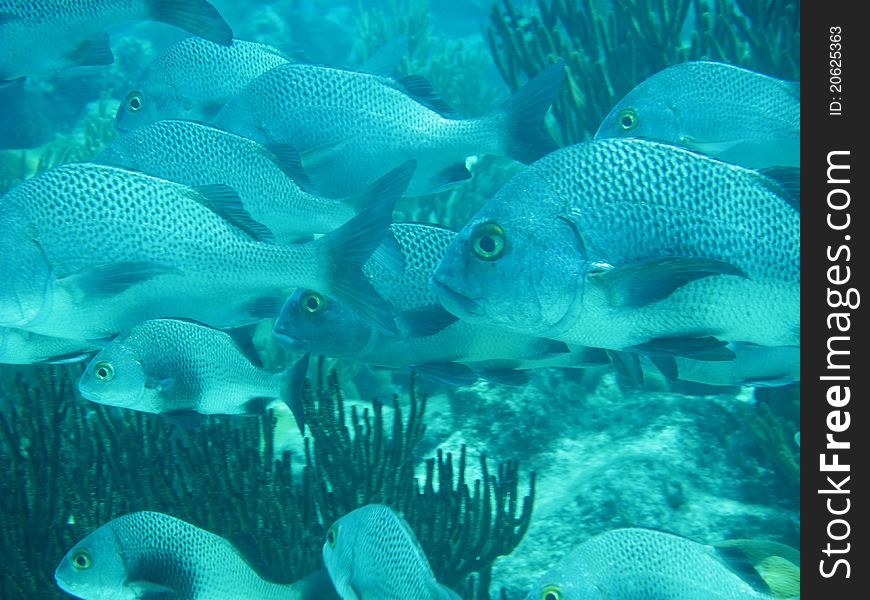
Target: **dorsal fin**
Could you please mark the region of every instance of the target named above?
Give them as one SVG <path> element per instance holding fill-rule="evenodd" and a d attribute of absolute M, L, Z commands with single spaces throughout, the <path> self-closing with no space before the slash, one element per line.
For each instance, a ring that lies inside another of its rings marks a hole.
<path fill-rule="evenodd" d="M 457 116 L 457 112 L 454 108 L 439 97 L 437 95 L 431 85 L 424 77 L 417 75 L 409 75 L 395 80 L 401 89 L 418 102 L 437 112 L 445 117 L 454 118 Z"/>
<path fill-rule="evenodd" d="M 766 177 L 765 185 L 772 191 L 784 199 L 800 213 L 800 168 L 794 167 L 781 167 L 777 166 L 759 170 L 759 173 Z"/>
<path fill-rule="evenodd" d="M 360 71 L 371 74 L 389 77 L 396 69 L 403 56 L 408 52 L 408 35 L 402 34 L 387 42 L 368 58 L 360 65 Z"/>
<path fill-rule="evenodd" d="M 272 232 L 264 225 L 254 220 L 244 207 L 237 193 L 231 187 L 220 184 L 215 185 L 195 186 L 191 188 L 196 194 L 197 200 L 238 229 L 257 241 L 271 243 L 275 240 Z"/>

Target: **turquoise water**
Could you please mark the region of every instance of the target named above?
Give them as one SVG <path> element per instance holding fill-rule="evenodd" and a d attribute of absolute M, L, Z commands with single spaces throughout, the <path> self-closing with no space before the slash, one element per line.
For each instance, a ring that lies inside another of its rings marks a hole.
<path fill-rule="evenodd" d="M 730 539 L 771 540 L 799 548 L 799 383 L 751 388 L 745 381 L 673 381 L 644 357 L 642 379 L 634 367 L 553 368 L 545 362 L 520 364 L 527 382 L 497 375 L 469 384 L 410 372 L 337 357 L 312 362 L 304 404 L 308 441 L 303 441 L 292 413 L 279 401 L 263 416 L 214 415 L 191 421 L 85 401 L 76 386 L 90 358 L 111 336 L 94 336 L 33 354 L 32 361 L 78 353 L 80 363 L 0 365 L 0 539 L 6 558 L 0 583 L 0 598 L 69 597 L 55 584 L 54 571 L 72 545 L 113 518 L 138 510 L 162 511 L 229 539 L 264 578 L 288 584 L 322 569 L 321 549 L 331 522 L 358 506 L 372 502 L 388 503 L 404 514 L 422 545 L 437 579 L 466 598 L 524 598 L 548 569 L 589 536 L 617 528 L 642 527 L 674 533 L 708 545 Z M 569 0 L 512 3 L 463 0 L 240 2 L 212 1 L 237 39 L 271 45 L 295 60 L 359 70 L 387 43 L 408 39 L 394 76 L 422 75 L 440 98 L 465 118 L 486 115 L 546 66 L 562 59 L 568 76 L 542 126 L 558 147 L 589 141 L 612 106 L 638 83 L 671 64 L 698 59 L 722 61 L 791 82 L 799 77 L 798 2 L 669 2 L 604 2 Z M 156 57 L 190 34 L 167 24 L 142 21 L 109 28 L 114 63 L 30 76 L 0 88 L 0 193 L 69 162 L 88 161 L 118 137 L 115 116 Z M 400 199 L 392 220 L 428 222 L 459 230 L 524 164 L 482 152 L 467 161 L 472 177 L 444 191 Z M 244 354 L 273 374 L 291 368 L 303 353 L 279 343 L 271 331 L 280 303 L 234 335 Z M 16 221 L 3 220 L 4 283 L 30 277 L 17 262 Z M 24 349 L 15 354 L 4 322 L 0 356 L 13 364 L 43 341 L 30 334 L 47 335 L 38 325 L 20 327 Z M 101 313 L 69 311 L 58 322 L 101 321 Z M 319 587 L 304 597 L 333 597 Z M 213 305 L 233 302 L 222 291 Z M 316 383 L 335 372 L 335 384 Z M 65 191 L 47 194 L 59 203 Z M 95 226 L 89 238 L 105 234 Z"/>

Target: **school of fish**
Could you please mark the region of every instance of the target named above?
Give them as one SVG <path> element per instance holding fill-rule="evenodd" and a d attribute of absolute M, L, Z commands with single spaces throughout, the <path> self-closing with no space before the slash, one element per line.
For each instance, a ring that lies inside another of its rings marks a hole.
<path fill-rule="evenodd" d="M 602 121 L 593 140 L 559 148 L 543 124 L 565 78 L 565 63 L 555 60 L 488 115 L 460 116 L 420 76 L 391 77 L 408 40 L 396 40 L 364 64 L 350 68 L 318 64 L 274 47 L 237 39 L 216 9 L 206 0 L 0 0 L 0 83 L 113 63 L 108 29 L 138 19 L 161 21 L 195 34 L 166 48 L 123 98 L 114 121 L 120 136 L 89 162 L 60 164 L 19 184 L 0 199 L 0 361 L 12 364 L 87 362 L 79 383 L 80 395 L 93 402 L 187 420 L 208 415 L 258 414 L 285 403 L 305 430 L 296 389 L 303 372 L 266 370 L 252 351 L 250 325 L 272 319 L 275 339 L 290 349 L 409 371 L 452 385 L 525 383 L 533 368 L 626 365 L 660 372 L 669 380 L 724 385 L 775 386 L 799 381 L 800 334 L 799 85 L 712 60 L 675 64 L 639 83 Z M 437 581 L 409 524 L 389 506 L 368 504 L 335 521 L 323 541 L 325 573 L 291 586 L 265 581 L 227 540 L 166 514 L 143 512 L 119 516 L 70 549 L 55 571 L 58 586 L 79 598 L 239 598 L 452 599 L 460 596 Z M 586 540 L 543 577 L 528 599 L 615 598 L 626 600 L 760 599 L 798 596 L 799 590 L 776 591 L 729 559 L 734 547 L 714 547 L 652 530 L 619 529 Z M 428 223 L 392 222 L 397 200 L 468 185 L 470 156 L 503 155 L 525 165 L 458 231 Z"/>

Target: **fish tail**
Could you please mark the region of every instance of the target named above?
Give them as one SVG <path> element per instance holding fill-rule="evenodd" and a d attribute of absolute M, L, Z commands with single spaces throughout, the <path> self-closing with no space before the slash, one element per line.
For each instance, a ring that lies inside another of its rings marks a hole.
<path fill-rule="evenodd" d="M 397 167 L 382 177 L 370 187 L 370 195 L 379 199 L 341 227 L 314 242 L 324 246 L 329 269 L 325 283 L 328 289 L 324 291 L 346 305 L 362 317 L 387 332 L 395 332 L 395 323 L 389 306 L 377 293 L 362 271 L 363 265 L 381 244 L 391 224 L 393 207 L 408 185 L 416 166 L 416 161 L 409 161 Z"/>
<path fill-rule="evenodd" d="M 152 19 L 176 26 L 205 39 L 221 45 L 229 46 L 232 42 L 233 34 L 231 29 L 214 6 L 205 0 L 149 0 Z"/>
<path fill-rule="evenodd" d="M 543 120 L 554 100 L 565 77 L 565 62 L 559 61 L 546 68 L 529 81 L 498 109 L 503 124 L 502 139 L 502 150 L 508 156 L 526 164 L 533 162 L 556 149 L 557 145 L 543 127 Z"/>

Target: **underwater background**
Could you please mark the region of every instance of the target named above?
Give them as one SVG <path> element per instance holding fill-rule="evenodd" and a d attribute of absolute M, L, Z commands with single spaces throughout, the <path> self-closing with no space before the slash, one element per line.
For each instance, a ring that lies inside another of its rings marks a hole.
<path fill-rule="evenodd" d="M 288 410 L 276 409 L 261 417 L 211 416 L 205 425 L 191 431 L 157 415 L 87 403 L 75 388 L 85 364 L 0 366 L 0 549 L 0 598 L 63 598 L 53 579 L 56 566 L 72 544 L 116 516 L 143 509 L 168 513 L 231 540 L 266 579 L 290 583 L 319 570 L 325 529 L 337 518 L 363 504 L 379 502 L 398 507 L 415 531 L 438 580 L 466 598 L 524 598 L 539 577 L 573 547 L 593 535 L 619 527 L 643 527 L 675 533 L 705 543 L 737 538 L 766 539 L 799 548 L 799 384 L 754 388 L 673 382 L 647 371 L 642 382 L 630 381 L 611 366 L 533 370 L 523 386 L 483 380 L 469 386 L 447 385 L 387 369 L 327 358 L 312 361 L 303 405 L 309 428 L 303 441 Z M 406 34 L 409 47 L 396 72 L 424 76 L 438 95 L 464 115 L 484 115 L 558 57 L 566 62 L 568 76 L 545 123 L 559 147 L 591 139 L 612 106 L 642 80 L 672 64 L 697 59 L 724 61 L 788 81 L 800 79 L 800 2 L 783 0 L 368 0 L 212 1 L 238 38 L 298 50 L 315 63 L 358 66 L 389 41 Z M 162 50 L 190 34 L 156 22 L 140 22 L 110 30 L 115 63 L 72 75 L 34 79 L 0 89 L 0 193 L 57 164 L 90 159 L 115 139 L 114 116 L 130 87 Z M 395 221 L 426 221 L 458 229 L 523 165 L 504 157 L 481 156 L 472 167 L 474 177 L 458 189 L 399 201 Z M 266 369 L 279 372 L 300 357 L 276 344 L 270 322 L 262 322 L 253 343 Z"/>

